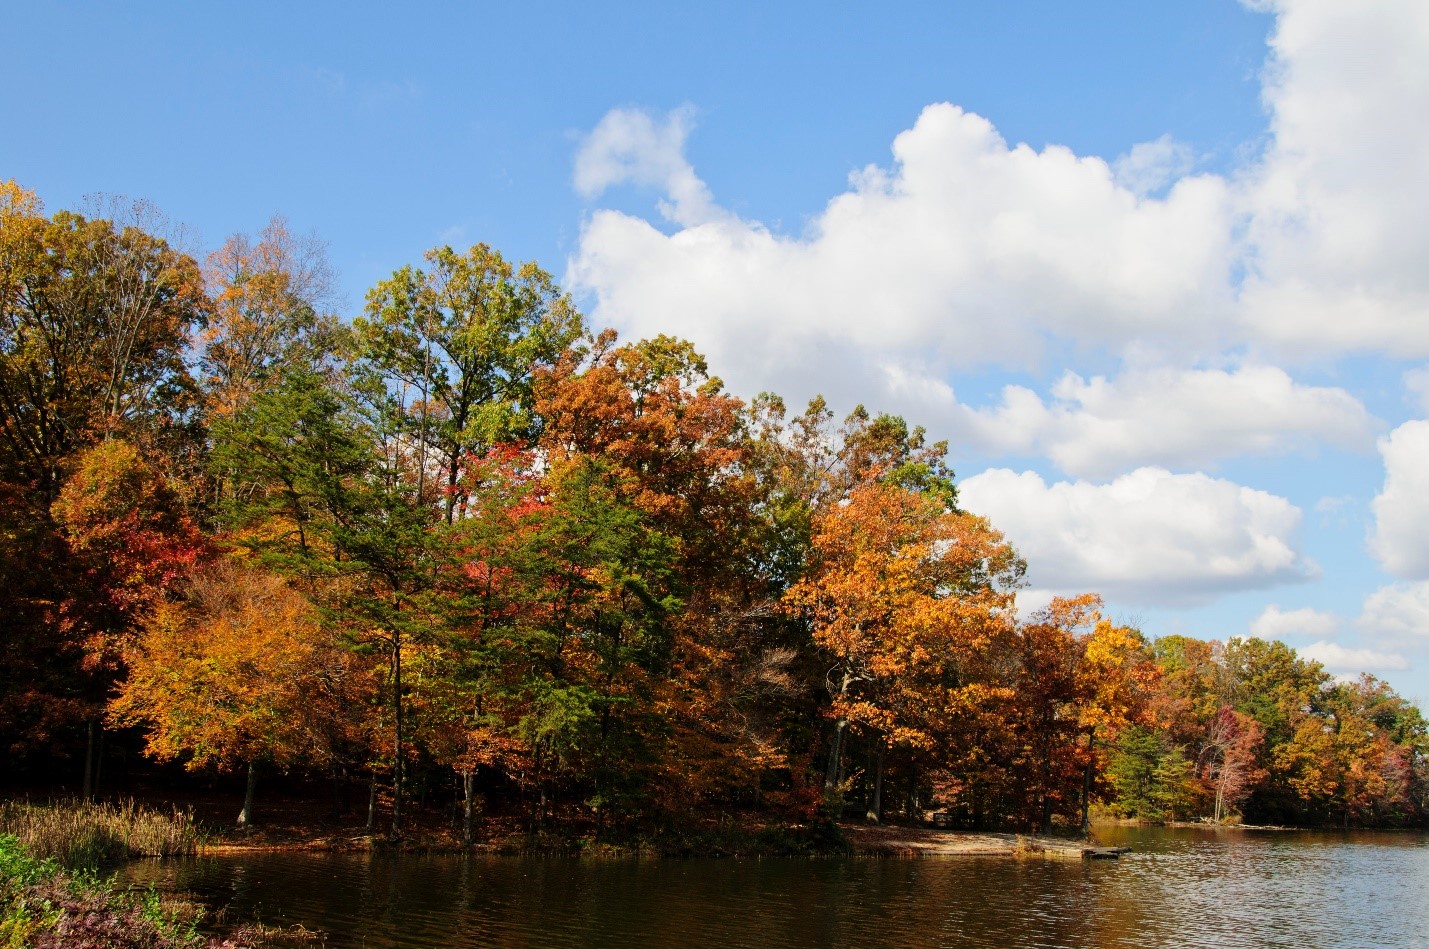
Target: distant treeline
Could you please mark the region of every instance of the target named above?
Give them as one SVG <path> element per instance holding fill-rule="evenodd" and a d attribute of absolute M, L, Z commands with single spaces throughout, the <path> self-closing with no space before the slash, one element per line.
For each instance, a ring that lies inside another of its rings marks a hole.
<path fill-rule="evenodd" d="M 383 821 L 402 829 L 404 795 L 418 786 L 466 801 L 467 824 L 498 804 L 531 822 L 620 837 L 732 810 L 799 822 L 848 813 L 913 818 L 935 809 L 971 826 L 1077 826 L 1095 805 L 1133 816 L 1382 824 L 1424 821 L 1426 728 L 1419 710 L 1372 677 L 1340 683 L 1278 642 L 1146 637 L 1101 615 L 1095 595 L 1059 600 L 1027 616 L 1013 609 L 1026 565 L 989 522 L 961 510 L 945 448 L 899 418 L 858 410 L 838 424 L 820 400 L 792 416 L 777 397 L 733 398 L 688 343 L 663 336 L 630 344 L 589 330 L 567 296 L 535 264 L 512 265 L 487 246 L 436 249 L 370 290 L 362 314 L 344 321 L 325 311 L 332 281 L 321 243 L 274 221 L 256 237 L 234 236 L 202 263 L 180 250 L 148 208 L 114 203 L 92 215 L 44 214 L 31 193 L 0 183 L 0 734 L 13 774 L 60 762 L 90 792 L 103 742 L 137 742 L 154 759 L 250 775 L 273 768 L 383 787 Z"/>

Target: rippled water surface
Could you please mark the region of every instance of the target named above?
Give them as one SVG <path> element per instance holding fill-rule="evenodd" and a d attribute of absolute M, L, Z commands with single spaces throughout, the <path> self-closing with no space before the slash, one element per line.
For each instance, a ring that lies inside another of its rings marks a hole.
<path fill-rule="evenodd" d="M 195 892 L 216 907 L 228 906 L 231 916 L 325 931 L 331 946 L 401 947 L 446 946 L 737 947 L 1107 947 L 1429 947 L 1429 836 L 1417 833 L 1225 832 L 1121 828 L 1100 830 L 1101 843 L 1135 848 L 1117 862 L 988 858 L 764 860 L 609 860 L 267 854 L 133 865 L 132 879 Z"/>

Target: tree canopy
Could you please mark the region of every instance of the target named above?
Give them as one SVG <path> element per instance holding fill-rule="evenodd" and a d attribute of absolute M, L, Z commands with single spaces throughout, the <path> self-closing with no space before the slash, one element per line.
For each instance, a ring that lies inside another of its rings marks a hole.
<path fill-rule="evenodd" d="M 510 263 L 491 247 L 437 248 L 378 283 L 351 321 L 334 314 L 323 244 L 274 219 L 255 237 L 233 235 L 201 265 L 170 242 L 148 208 L 113 203 L 111 217 L 44 211 L 30 192 L 0 184 L 0 605 L 7 617 L 0 659 L 0 734 L 13 764 L 56 759 L 98 774 L 105 736 L 197 771 L 272 768 L 365 783 L 399 834 L 412 797 L 444 792 L 460 800 L 466 839 L 483 809 L 503 810 L 536 831 L 558 825 L 610 836 L 650 834 L 714 813 L 751 812 L 800 826 L 846 813 L 919 820 L 933 809 L 968 825 L 1038 828 L 1083 823 L 1095 806 L 1133 817 L 1388 825 L 1424 821 L 1429 733 L 1419 709 L 1371 677 L 1339 682 L 1280 642 L 1149 636 L 1109 618 L 1092 592 L 1019 610 L 1026 563 L 993 524 L 961 509 L 947 447 L 904 419 L 858 407 L 839 423 L 822 398 L 792 415 L 778 396 L 735 397 L 690 342 L 665 336 L 632 341 L 588 330 L 570 298 L 537 265 Z"/>

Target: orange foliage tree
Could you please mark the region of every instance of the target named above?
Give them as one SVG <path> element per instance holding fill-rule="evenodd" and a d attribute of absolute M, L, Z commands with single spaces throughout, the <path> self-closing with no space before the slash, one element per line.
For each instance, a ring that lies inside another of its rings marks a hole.
<path fill-rule="evenodd" d="M 146 752 L 160 761 L 182 759 L 188 768 L 247 769 L 246 793 L 237 824 L 247 827 L 252 821 L 254 789 L 260 764 L 320 766 L 331 757 L 359 702 L 353 692 L 358 681 L 351 657 L 324 628 L 313 605 L 279 577 L 225 558 L 191 579 L 180 599 L 158 603 L 124 653 L 129 673 L 109 705 L 109 717 L 115 724 L 145 726 Z"/>
<path fill-rule="evenodd" d="M 830 712 L 835 726 L 824 783 L 830 793 L 839 782 L 845 733 L 851 724 L 869 732 L 878 751 L 870 816 L 880 816 L 882 756 L 885 747 L 919 752 L 936 760 L 948 754 L 948 726 L 962 716 L 976 718 L 990 701 L 1006 697 L 999 684 L 989 682 L 983 670 L 987 653 L 1007 636 L 1014 590 L 1022 568 L 1013 549 L 980 518 L 947 510 L 940 499 L 899 486 L 875 481 L 852 489 L 844 503 L 832 505 L 814 520 L 813 569 L 787 592 L 785 604 L 808 619 L 815 644 L 830 658 L 829 676 L 834 697 Z"/>

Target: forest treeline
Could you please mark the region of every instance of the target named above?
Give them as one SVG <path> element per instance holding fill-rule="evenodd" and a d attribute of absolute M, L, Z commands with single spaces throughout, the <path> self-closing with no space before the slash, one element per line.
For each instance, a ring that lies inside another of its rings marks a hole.
<path fill-rule="evenodd" d="M 631 343 L 588 329 L 567 295 L 535 264 L 513 265 L 488 246 L 436 249 L 377 284 L 350 321 L 328 313 L 333 280 L 320 242 L 274 221 L 257 236 L 235 236 L 201 261 L 180 249 L 150 209 L 114 202 L 89 214 L 47 213 L 13 181 L 0 185 L 0 729 L 12 775 L 64 771 L 91 793 L 103 743 L 129 742 L 153 758 L 233 774 L 234 792 L 266 770 L 302 773 L 360 789 L 396 833 L 414 790 L 464 803 L 466 835 L 485 812 L 520 813 L 531 827 L 566 826 L 609 837 L 660 829 L 713 812 L 751 811 L 794 823 L 850 812 L 915 819 L 934 809 L 967 826 L 1076 827 L 1094 805 L 1133 817 L 1381 824 L 1423 822 L 1429 777 L 1421 712 L 1373 677 L 1338 682 L 1279 642 L 1148 637 L 1103 615 L 1095 595 L 1060 600 L 1023 616 L 1013 607 L 1026 565 L 992 524 L 961 509 L 946 450 L 900 418 L 859 409 L 839 422 L 819 399 L 795 415 L 770 393 L 745 402 L 729 394 L 689 343 L 664 336 Z"/>

